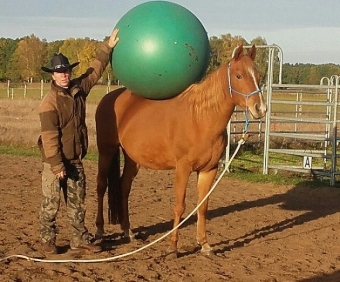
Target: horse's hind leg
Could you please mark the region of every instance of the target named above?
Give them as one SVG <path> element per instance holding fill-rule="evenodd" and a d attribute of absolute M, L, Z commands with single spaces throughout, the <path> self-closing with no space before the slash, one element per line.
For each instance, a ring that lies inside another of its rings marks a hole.
<path fill-rule="evenodd" d="M 134 235 L 131 230 L 129 217 L 129 213 L 128 200 L 130 194 L 132 183 L 139 170 L 139 165 L 135 162 L 128 156 L 124 150 L 123 149 L 124 157 L 124 165 L 123 172 L 121 178 L 121 186 L 122 216 L 120 224 L 121 224 L 121 228 L 124 232 L 124 236 L 130 239 L 134 239 Z"/>
<path fill-rule="evenodd" d="M 186 189 L 189 177 L 191 170 L 190 172 L 189 166 L 177 164 L 177 167 L 175 173 L 175 186 L 174 184 L 175 193 L 174 219 L 173 226 L 174 228 L 180 223 L 182 215 L 183 215 L 186 207 L 185 201 L 186 193 Z M 169 248 L 167 252 L 167 256 L 171 258 L 176 258 L 178 254 L 177 250 L 177 246 L 179 238 L 179 231 L 177 227 L 171 234 L 170 239 L 170 243 Z"/>
<path fill-rule="evenodd" d="M 197 236 L 196 238 L 198 243 L 201 247 L 201 252 L 205 255 L 213 255 L 214 253 L 212 247 L 208 243 L 206 231 L 206 216 L 208 208 L 208 197 L 198 209 L 197 214 Z M 213 182 L 217 172 L 217 168 L 207 172 L 199 172 L 198 177 L 197 187 L 198 191 L 198 205 L 210 190 Z"/>
<path fill-rule="evenodd" d="M 114 156 L 117 151 L 119 152 L 119 146 L 112 146 L 105 149 L 99 149 L 98 169 L 97 180 L 97 195 L 98 203 L 97 207 L 96 228 L 97 226 L 96 237 L 101 238 L 104 233 L 104 226 L 103 205 L 103 201 L 104 197 L 107 187 L 107 180 L 110 166 Z"/>

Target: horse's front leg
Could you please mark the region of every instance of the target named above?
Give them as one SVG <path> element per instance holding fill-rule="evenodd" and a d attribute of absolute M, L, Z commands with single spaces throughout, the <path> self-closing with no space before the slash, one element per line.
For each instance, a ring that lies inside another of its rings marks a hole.
<path fill-rule="evenodd" d="M 185 203 L 186 191 L 189 176 L 191 172 L 189 166 L 180 166 L 180 164 L 177 164 L 175 175 L 175 182 L 174 186 L 175 192 L 174 220 L 173 225 L 174 229 L 180 222 L 181 218 L 184 213 L 186 205 Z M 177 247 L 178 242 L 179 238 L 179 231 L 177 227 L 171 234 L 170 239 L 170 243 L 167 255 L 171 257 L 176 258 L 178 254 Z"/>
<path fill-rule="evenodd" d="M 213 255 L 214 253 L 212 247 L 208 243 L 206 231 L 206 216 L 208 208 L 208 197 L 198 209 L 197 214 L 197 236 L 196 238 L 198 243 L 201 247 L 201 252 L 205 255 Z M 198 173 L 197 190 L 198 188 L 198 204 L 200 204 L 202 200 L 207 194 L 210 190 L 213 182 L 217 173 L 217 168 L 209 171 L 202 171 Z"/>
<path fill-rule="evenodd" d="M 129 213 L 128 199 L 130 194 L 132 183 L 139 170 L 139 165 L 136 163 L 123 151 L 125 160 L 124 165 L 123 172 L 121 178 L 121 194 L 122 198 L 121 201 L 121 205 L 122 211 L 120 220 L 121 228 L 124 233 L 124 237 L 130 240 L 134 239 L 135 235 L 132 231 L 130 226 Z"/>

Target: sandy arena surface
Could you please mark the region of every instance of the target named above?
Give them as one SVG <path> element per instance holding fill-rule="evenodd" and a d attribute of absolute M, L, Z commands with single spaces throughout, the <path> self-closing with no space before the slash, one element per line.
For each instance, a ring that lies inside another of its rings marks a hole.
<path fill-rule="evenodd" d="M 14 281 L 163 281 L 171 282 L 188 281 L 198 282 L 231 281 L 247 282 L 252 281 L 297 281 L 301 282 L 340 281 L 340 249 L 339 245 L 340 227 L 340 189 L 327 187 L 319 188 L 310 188 L 306 182 L 295 186 L 280 186 L 269 184 L 255 184 L 232 179 L 226 175 L 211 195 L 207 225 L 209 240 L 217 255 L 212 258 L 201 255 L 195 244 L 195 216 L 191 217 L 180 229 L 179 258 L 174 260 L 165 259 L 162 255 L 168 245 L 168 238 L 134 254 L 116 259 L 114 257 L 136 250 L 159 238 L 172 228 L 173 190 L 173 172 L 141 169 L 133 185 L 130 201 L 131 224 L 139 239 L 127 244 L 120 236 L 121 232 L 118 226 L 106 225 L 106 238 L 100 242 L 105 250 L 95 255 L 69 251 L 69 231 L 66 219 L 65 203 L 62 203 L 57 222 L 59 229 L 57 240 L 59 255 L 45 256 L 41 251 L 38 229 L 38 213 L 41 200 L 40 175 L 41 171 L 41 163 L 39 158 L 0 155 L 0 259 L 13 255 L 22 255 L 39 259 L 58 260 L 62 262 L 37 262 L 15 257 L 0 261 L 0 277 L 1 282 Z M 95 233 L 96 199 L 95 183 L 97 168 L 95 162 L 85 161 L 88 187 L 86 224 L 91 233 Z M 194 209 L 196 202 L 195 178 L 193 174 L 188 188 L 186 215 Z M 94 259 L 103 259 L 108 261 L 90 262 Z M 87 262 L 66 262 L 79 259 Z"/>

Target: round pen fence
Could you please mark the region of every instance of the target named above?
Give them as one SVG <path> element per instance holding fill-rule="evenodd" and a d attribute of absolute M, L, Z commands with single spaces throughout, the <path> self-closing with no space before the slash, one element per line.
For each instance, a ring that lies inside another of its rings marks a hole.
<path fill-rule="evenodd" d="M 339 76 L 332 76 L 328 81 L 327 85 L 294 85 L 274 84 L 270 85 L 267 101 L 268 110 L 266 118 L 266 125 L 264 143 L 263 173 L 268 174 L 269 169 L 277 169 L 293 171 L 303 173 L 310 173 L 316 176 L 329 178 L 331 187 L 335 184 L 336 176 L 340 174 L 337 168 L 337 159 L 339 155 L 337 151 L 338 139 L 338 112 Z M 288 155 L 292 156 L 290 158 L 286 157 Z M 276 144 L 280 144 L 279 148 Z"/>
<path fill-rule="evenodd" d="M 257 46 L 257 48 L 268 48 L 268 69 L 266 83 L 264 90 L 268 109 L 265 120 L 254 120 L 249 124 L 248 133 L 250 137 L 249 142 L 263 145 L 263 174 L 268 174 L 270 169 L 275 170 L 284 170 L 302 173 L 308 173 L 323 178 L 329 178 L 331 187 L 335 184 L 336 178 L 340 173 L 337 166 L 337 159 L 340 155 L 337 148 L 339 142 L 338 121 L 339 104 L 338 100 L 339 92 L 339 76 L 335 75 L 322 78 L 319 85 L 282 84 L 282 49 L 276 45 L 270 46 Z M 231 153 L 231 147 L 237 143 L 245 122 L 244 113 L 240 110 L 236 110 L 227 128 L 228 140 L 224 162 L 228 163 Z M 280 66 L 278 84 L 273 83 L 274 54 L 278 50 L 279 62 Z"/>

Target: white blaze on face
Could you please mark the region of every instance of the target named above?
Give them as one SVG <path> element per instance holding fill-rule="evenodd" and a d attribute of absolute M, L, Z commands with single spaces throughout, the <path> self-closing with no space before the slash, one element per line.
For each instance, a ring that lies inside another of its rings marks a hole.
<path fill-rule="evenodd" d="M 259 110 L 264 113 L 265 111 L 266 113 L 266 104 L 264 100 L 263 96 L 256 79 L 255 72 L 253 68 L 249 68 L 249 70 L 248 70 L 250 74 L 250 75 L 252 78 L 257 91 L 259 91 L 258 94 L 260 97 L 260 99 L 261 103 L 260 108 Z"/>
<path fill-rule="evenodd" d="M 256 80 L 255 72 L 253 68 L 249 68 L 249 72 L 251 77 L 252 77 L 255 87 L 256 85 L 256 90 L 258 90 L 259 92 L 259 89 L 260 91 L 259 86 Z"/>

